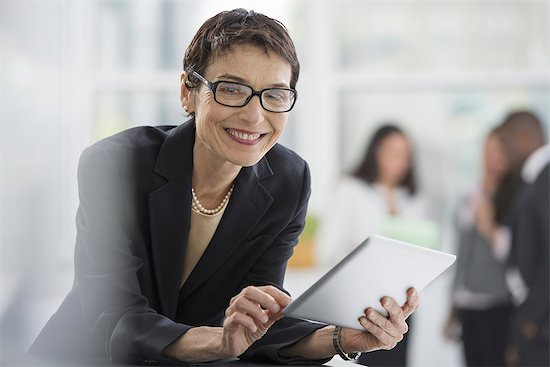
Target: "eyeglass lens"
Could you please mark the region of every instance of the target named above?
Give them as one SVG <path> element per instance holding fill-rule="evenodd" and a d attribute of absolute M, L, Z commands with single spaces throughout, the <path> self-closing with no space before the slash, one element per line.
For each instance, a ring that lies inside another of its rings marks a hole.
<path fill-rule="evenodd" d="M 247 104 L 251 97 L 253 92 L 253 88 L 241 84 L 225 82 L 221 82 L 216 86 L 215 97 L 217 102 L 230 106 L 243 106 Z M 262 106 L 271 111 L 287 111 L 292 107 L 295 96 L 292 90 L 274 88 L 264 90 L 261 95 Z"/>

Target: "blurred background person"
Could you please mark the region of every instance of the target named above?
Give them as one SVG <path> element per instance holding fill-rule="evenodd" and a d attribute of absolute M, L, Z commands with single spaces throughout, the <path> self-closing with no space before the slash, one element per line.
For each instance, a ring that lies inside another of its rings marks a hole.
<path fill-rule="evenodd" d="M 522 183 L 508 221 L 512 229 L 512 236 L 509 265 L 518 269 L 521 277 L 527 288 L 527 297 L 515 308 L 511 334 L 511 345 L 508 355 L 508 364 L 524 366 L 550 366 L 549 351 L 550 347 L 549 332 L 549 244 L 549 203 L 550 147 L 547 142 L 541 120 L 534 113 L 527 111 L 519 111 L 508 114 L 500 128 L 514 172 L 521 178 Z"/>
<path fill-rule="evenodd" d="M 502 251 L 499 242 L 509 241 L 509 229 L 502 224 L 504 216 L 510 205 L 507 182 L 510 170 L 510 164 L 502 141 L 497 129 L 493 129 L 485 139 L 483 152 L 481 180 L 461 198 L 454 220 L 457 248 L 457 262 L 453 288 L 451 308 L 444 332 L 447 339 L 459 339 L 456 334 L 457 326 L 461 325 L 461 336 L 466 364 L 470 366 L 504 366 L 508 332 L 508 326 L 512 309 L 511 297 L 506 281 L 506 253 Z"/>
<path fill-rule="evenodd" d="M 393 124 L 386 124 L 377 129 L 367 146 L 363 159 L 351 174 L 345 176 L 338 183 L 334 195 L 322 221 L 318 241 L 318 257 L 322 265 L 327 266 L 334 265 L 370 235 L 377 233 L 395 237 L 400 225 L 407 226 L 404 220 L 419 220 L 427 218 L 427 202 L 418 192 L 415 174 L 412 143 L 401 128 Z M 397 347 L 390 351 L 381 350 L 361 356 L 360 363 L 372 366 L 406 366 L 406 359 L 408 338 L 406 334 L 404 339 Z M 400 221 L 394 224 L 394 220 Z"/>

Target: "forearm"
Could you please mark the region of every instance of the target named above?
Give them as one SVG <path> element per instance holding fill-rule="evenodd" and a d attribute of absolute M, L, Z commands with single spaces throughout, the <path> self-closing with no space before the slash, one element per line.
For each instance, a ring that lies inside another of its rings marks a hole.
<path fill-rule="evenodd" d="M 207 362 L 229 356 L 223 354 L 222 341 L 223 329 L 220 327 L 195 327 L 186 332 L 184 335 L 168 346 L 163 350 L 163 354 L 175 359 L 190 363 Z"/>
<path fill-rule="evenodd" d="M 282 357 L 292 357 L 299 356 L 307 359 L 318 360 L 331 357 L 336 353 L 333 346 L 332 337 L 335 327 L 331 325 L 322 328 L 315 331 L 290 347 L 281 350 L 280 353 Z"/>

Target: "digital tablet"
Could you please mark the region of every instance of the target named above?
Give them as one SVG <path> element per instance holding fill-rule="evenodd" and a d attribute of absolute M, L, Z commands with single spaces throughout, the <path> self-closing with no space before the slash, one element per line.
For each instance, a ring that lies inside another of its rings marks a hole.
<path fill-rule="evenodd" d="M 411 287 L 421 290 L 442 273 L 455 261 L 456 256 L 446 253 L 377 235 L 373 235 L 358 246 L 307 290 L 282 311 L 286 316 L 362 330 L 364 328 L 358 323 L 358 318 L 363 315 L 366 308 L 371 307 L 384 315 L 388 313 L 380 306 L 380 299 L 385 296 L 393 297 L 401 306 L 406 302 L 406 291 Z"/>

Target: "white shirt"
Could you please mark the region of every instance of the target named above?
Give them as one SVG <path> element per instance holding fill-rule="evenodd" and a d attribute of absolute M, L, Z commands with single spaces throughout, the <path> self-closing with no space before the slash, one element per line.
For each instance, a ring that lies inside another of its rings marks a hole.
<path fill-rule="evenodd" d="M 332 266 L 340 260 L 370 235 L 374 233 L 396 237 L 384 232 L 391 226 L 391 220 L 424 220 L 428 218 L 428 212 L 426 200 L 419 194 L 412 196 L 403 188 L 396 189 L 395 196 L 395 203 L 399 214 L 393 217 L 388 214 L 385 189 L 380 185 L 370 185 L 354 177 L 345 177 L 339 181 L 322 218 L 320 230 L 318 234 L 316 244 L 318 262 L 324 266 Z M 399 227 L 406 227 L 406 224 Z M 397 225 L 405 223 L 401 222 Z"/>
<path fill-rule="evenodd" d="M 524 164 L 522 168 L 522 178 L 525 182 L 530 184 L 534 183 L 544 168 L 550 161 L 550 144 L 546 144 L 535 151 L 530 155 Z"/>

